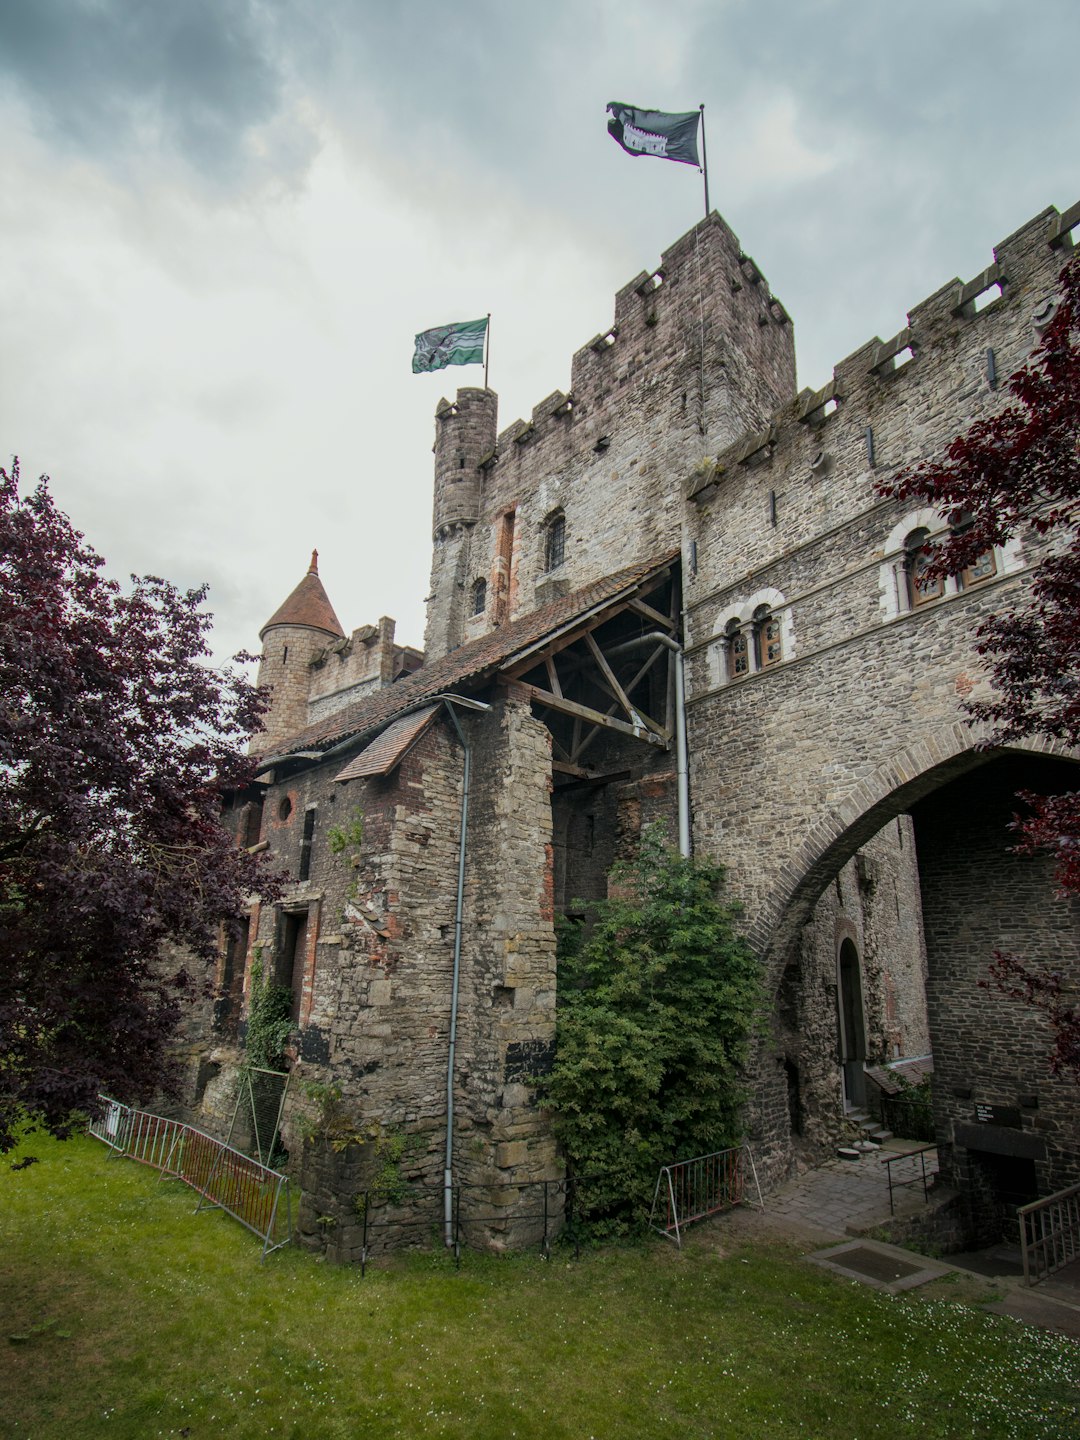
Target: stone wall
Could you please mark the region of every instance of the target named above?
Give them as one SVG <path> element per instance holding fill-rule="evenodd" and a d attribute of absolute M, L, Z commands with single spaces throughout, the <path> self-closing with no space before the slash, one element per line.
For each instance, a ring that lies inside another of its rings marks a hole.
<path fill-rule="evenodd" d="M 359 1256 L 363 1226 L 355 1201 L 378 1173 L 386 1137 L 405 1137 L 401 1173 L 412 1194 L 389 1213 L 381 1209 L 369 1244 L 426 1239 L 441 1210 L 448 1057 L 464 751 L 445 715 L 437 718 L 389 776 L 338 783 L 347 755 L 274 779 L 265 792 L 263 833 L 274 858 L 293 879 L 280 900 L 252 920 L 244 993 L 249 996 L 253 966 L 295 990 L 292 1082 L 282 1130 L 291 1170 L 301 1183 L 300 1233 L 305 1242 L 347 1260 Z M 532 717 L 528 703 L 511 692 L 496 699 L 487 715 L 463 714 L 460 722 L 473 750 L 457 1027 L 454 1182 L 465 1190 L 461 1215 L 482 1243 L 502 1245 L 533 1238 L 517 1212 L 537 1212 L 537 1202 L 522 1186 L 562 1174 L 545 1117 L 535 1104 L 533 1078 L 550 1063 L 554 1034 L 555 974 L 551 863 L 550 745 L 546 729 Z M 221 1036 L 190 1060 L 219 1077 L 191 1099 L 199 1120 L 221 1131 L 235 1091 L 239 1052 Z M 362 841 L 334 854 L 358 817 L 362 820 Z"/>
<path fill-rule="evenodd" d="M 1007 852 L 1009 821 L 1020 807 L 1015 794 L 1025 788 L 1048 794 L 1077 785 L 1075 768 L 1047 760 L 1007 757 L 961 778 L 924 799 L 914 811 L 928 951 L 930 1020 L 936 1055 L 935 1112 L 942 1144 L 942 1174 L 970 1186 L 980 1170 L 999 1170 L 999 1190 L 1013 1170 L 1018 1204 L 1080 1181 L 1080 1120 L 1075 1083 L 1049 1075 L 1048 1057 L 1053 1041 L 1047 1022 L 1034 1007 L 1008 999 L 987 983 L 987 966 L 995 950 L 1018 954 L 1037 971 L 1076 974 L 1078 902 L 1054 899 L 1051 859 L 1020 857 Z M 996 1219 L 983 1217 L 991 1231 Z"/>
<path fill-rule="evenodd" d="M 764 1048 L 759 1061 L 763 1076 L 776 1075 L 765 1095 L 784 1085 L 787 1093 L 787 1117 L 794 1140 L 794 1158 L 810 1163 L 820 1159 L 845 1137 L 845 1110 L 841 1060 L 839 955 L 846 940 L 854 947 L 862 993 L 863 1034 L 859 1037 L 867 1065 L 886 1065 L 930 1053 L 926 991 L 926 955 L 922 932 L 919 878 L 911 820 L 906 815 L 895 820 L 864 844 L 824 891 L 786 959 L 776 993 L 771 1047 Z M 755 1141 L 768 1147 L 773 1143 L 759 1115 L 755 1117 Z M 776 1173 L 783 1173 L 785 1156 L 780 1158 Z M 783 1129 L 781 1116 L 772 1119 Z"/>
<path fill-rule="evenodd" d="M 791 323 L 756 266 L 718 215 L 712 214 L 664 253 L 657 271 L 636 276 L 616 295 L 614 324 L 574 354 L 569 394 L 558 391 L 496 436 L 497 410 L 492 392 L 465 388 L 437 411 L 434 555 L 425 650 L 431 659 L 590 580 L 680 546 L 682 503 L 678 477 L 755 426 L 794 394 L 794 354 Z M 545 527 L 556 513 L 565 517 L 565 551 L 559 565 L 546 567 Z M 468 616 L 466 600 L 477 580 L 486 581 L 488 604 L 480 614 Z"/>
<path fill-rule="evenodd" d="M 390 684 L 394 678 L 395 659 L 402 653 L 394 646 L 395 620 L 383 616 L 375 626 L 368 625 L 357 628 L 346 639 L 332 643 L 318 653 L 312 661 L 306 725 L 325 718 L 374 690 Z"/>
<path fill-rule="evenodd" d="M 724 454 L 714 472 L 687 475 L 690 504 L 684 547 L 691 768 L 695 845 L 728 865 L 732 890 L 746 902 L 750 938 L 766 961 L 769 991 L 782 997 L 794 955 L 805 973 L 819 977 L 836 950 L 818 900 L 862 845 L 925 795 L 983 758 L 975 749 L 980 736 L 963 722 L 962 700 L 986 692 L 974 634 L 983 616 L 1023 603 L 1029 566 L 1042 551 L 1034 535 L 995 553 L 992 574 L 967 584 L 958 576 L 938 599 L 913 605 L 905 570 L 904 538 L 917 528 L 940 529 L 940 519 L 877 495 L 877 481 L 938 452 L 973 419 L 1003 404 L 999 380 L 1023 364 L 1038 339 L 1037 319 L 1065 260 L 1053 211 L 1047 211 L 996 248 L 994 266 L 965 286 L 953 280 L 911 312 L 907 329 L 885 345 L 875 339 L 838 366 L 831 386 L 783 407 L 764 428 Z M 774 1046 L 756 1072 L 752 1124 L 780 1174 L 790 1161 L 787 1051 Z M 836 1032 L 825 1003 L 807 992 L 798 1003 L 813 1016 L 801 1052 L 823 1051 Z M 815 1115 L 823 1114 L 829 1065 L 799 1074 Z M 731 631 L 741 636 L 743 673 L 736 673 Z M 881 991 L 880 1015 L 887 1021 L 889 996 Z"/>

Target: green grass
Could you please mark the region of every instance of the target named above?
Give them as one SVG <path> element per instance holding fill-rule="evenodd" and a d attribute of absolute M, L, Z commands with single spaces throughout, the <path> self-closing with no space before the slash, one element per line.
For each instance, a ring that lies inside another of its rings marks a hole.
<path fill-rule="evenodd" d="M 1080 1346 L 955 1303 L 889 1297 L 807 1265 L 779 1246 L 741 1246 L 726 1253 L 723 1223 L 701 1230 L 681 1255 L 666 1243 L 552 1259 L 466 1256 L 459 1273 L 443 1255 L 414 1256 L 361 1276 L 286 1248 L 260 1266 L 258 1241 L 220 1213 L 195 1213 L 192 1193 L 82 1138 L 63 1144 L 33 1139 L 40 1163 L 16 1173 L 0 1158 L 0 1435 L 45 1440 L 151 1440 L 158 1436 L 309 1440 L 403 1437 L 683 1440 L 800 1436 L 833 1440 L 1027 1437 L 1060 1440 L 1080 1434 Z"/>

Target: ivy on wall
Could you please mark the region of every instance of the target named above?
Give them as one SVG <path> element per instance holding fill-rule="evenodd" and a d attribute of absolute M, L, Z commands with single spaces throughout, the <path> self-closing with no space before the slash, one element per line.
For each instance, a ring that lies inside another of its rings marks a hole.
<path fill-rule="evenodd" d="M 252 971 L 247 1024 L 244 1041 L 246 1066 L 255 1069 L 281 1070 L 285 1063 L 284 1051 L 292 1027 L 292 992 L 289 987 L 273 983 L 266 978 L 261 947 L 256 947 L 254 964 Z"/>
<path fill-rule="evenodd" d="M 737 1145 L 741 1136 L 741 1072 L 761 998 L 759 962 L 733 925 L 740 907 L 719 897 L 724 871 L 713 863 L 681 857 L 669 849 L 658 826 L 645 830 L 637 859 L 613 867 L 608 899 L 596 904 L 591 930 L 567 924 L 561 929 L 556 1057 L 553 1070 L 543 1083 L 543 1099 L 553 1110 L 553 1126 L 573 1175 L 603 1177 L 580 1188 L 580 1204 L 598 1234 L 630 1229 L 647 1211 L 660 1165 Z"/>

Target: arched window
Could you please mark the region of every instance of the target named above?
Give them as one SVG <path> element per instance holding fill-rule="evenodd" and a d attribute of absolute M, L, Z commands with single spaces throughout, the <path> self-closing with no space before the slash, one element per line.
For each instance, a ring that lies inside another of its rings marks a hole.
<path fill-rule="evenodd" d="M 756 608 L 753 615 L 755 649 L 758 668 L 764 669 L 783 660 L 783 650 L 780 619 L 774 615 L 769 607 L 764 605 Z"/>
<path fill-rule="evenodd" d="M 731 619 L 725 629 L 725 637 L 727 656 L 727 679 L 733 680 L 749 673 L 749 651 L 746 632 L 741 628 L 738 619 Z"/>
<path fill-rule="evenodd" d="M 991 548 L 984 551 L 968 566 L 963 569 L 960 577 L 963 588 L 969 588 L 993 576 L 997 571 L 997 564 L 994 550 Z M 964 513 L 953 527 L 953 534 L 963 535 L 972 528 L 974 521 L 970 513 Z"/>
<path fill-rule="evenodd" d="M 939 598 L 944 594 L 944 577 L 930 578 L 925 573 L 934 558 L 929 542 L 930 531 L 923 527 L 911 532 L 904 541 L 905 559 L 905 568 L 908 576 L 909 598 L 913 608 Z"/>
<path fill-rule="evenodd" d="M 486 593 L 487 589 L 486 580 L 478 577 L 473 583 L 470 595 L 470 616 L 482 615 L 486 608 Z"/>
<path fill-rule="evenodd" d="M 551 515 L 545 523 L 544 546 L 544 569 L 549 572 L 561 566 L 565 557 L 565 516 L 561 509 Z"/>

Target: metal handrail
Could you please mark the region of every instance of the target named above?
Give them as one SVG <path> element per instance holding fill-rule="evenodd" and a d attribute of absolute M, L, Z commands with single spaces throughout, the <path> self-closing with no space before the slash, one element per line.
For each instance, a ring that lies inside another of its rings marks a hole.
<path fill-rule="evenodd" d="M 924 1201 L 928 1201 L 929 1193 L 928 1180 L 938 1174 L 936 1170 L 927 1177 L 925 1156 L 929 1153 L 937 1151 L 937 1145 L 926 1145 L 916 1149 L 882 1157 L 881 1161 L 887 1168 L 889 1192 L 890 1214 L 895 1215 L 894 1189 L 903 1189 L 922 1182 Z M 908 1180 L 894 1180 L 891 1166 L 897 1163 L 917 1156 L 920 1157 L 920 1174 Z"/>

